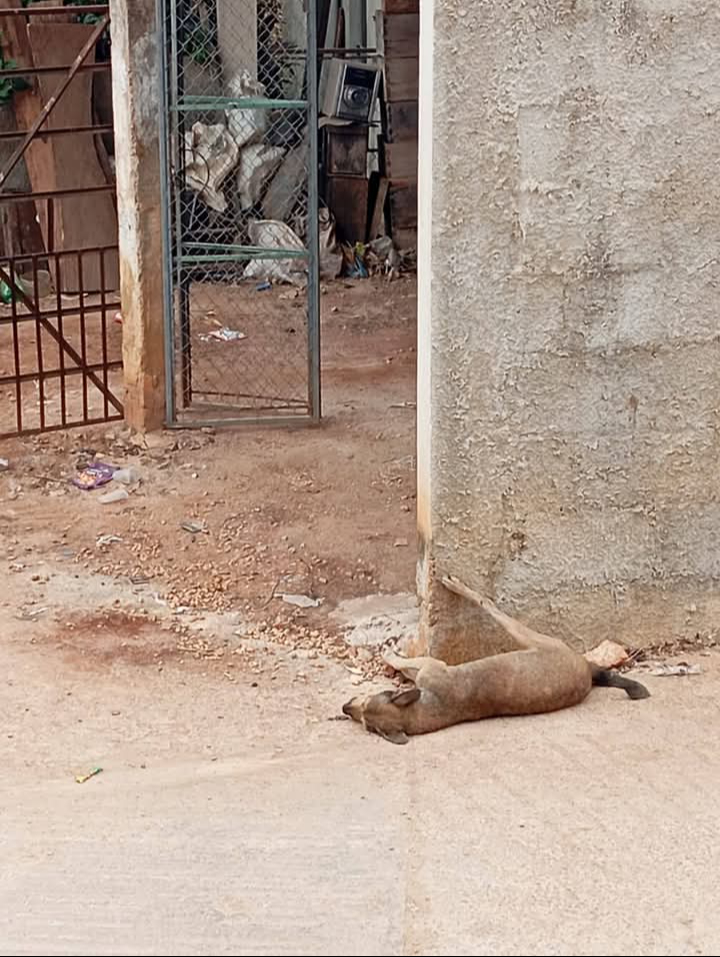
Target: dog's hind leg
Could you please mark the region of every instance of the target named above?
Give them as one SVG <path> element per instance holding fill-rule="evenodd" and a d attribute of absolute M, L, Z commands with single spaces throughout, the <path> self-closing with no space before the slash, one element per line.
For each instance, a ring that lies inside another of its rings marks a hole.
<path fill-rule="evenodd" d="M 650 692 L 645 686 L 638 682 L 628 678 L 610 669 L 605 669 L 592 665 L 592 682 L 594 686 L 619 688 L 624 690 L 631 699 L 636 700 L 650 697 Z"/>
<path fill-rule="evenodd" d="M 445 576 L 440 580 L 446 589 L 470 601 L 488 613 L 493 620 L 515 640 L 521 648 L 528 649 L 542 647 L 565 645 L 560 640 L 537 632 L 501 611 L 491 600 L 470 588 L 453 576 Z"/>

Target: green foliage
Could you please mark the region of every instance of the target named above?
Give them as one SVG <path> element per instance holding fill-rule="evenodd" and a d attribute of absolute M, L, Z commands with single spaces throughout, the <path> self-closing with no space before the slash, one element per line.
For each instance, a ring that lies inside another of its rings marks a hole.
<path fill-rule="evenodd" d="M 28 89 L 30 85 L 23 77 L 16 77 L 0 76 L 0 105 L 4 106 L 10 101 L 14 92 L 21 90 Z M 6 59 L 4 54 L 2 33 L 0 33 L 0 70 L 13 70 L 17 68 L 16 60 L 10 59 Z"/>

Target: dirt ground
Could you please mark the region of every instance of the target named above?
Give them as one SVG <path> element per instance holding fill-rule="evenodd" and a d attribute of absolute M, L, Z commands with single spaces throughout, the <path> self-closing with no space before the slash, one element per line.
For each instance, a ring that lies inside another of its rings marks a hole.
<path fill-rule="evenodd" d="M 326 308 L 325 424 L 313 431 L 174 432 L 136 444 L 117 426 L 5 441 L 0 450 L 9 465 L 0 474 L 3 591 L 0 600 L 0 955 L 19 955 L 628 955 L 714 955 L 720 938 L 717 830 L 720 759 L 710 734 L 720 691 L 720 655 L 703 647 L 681 650 L 700 673 L 678 677 L 643 676 L 653 697 L 635 703 L 612 689 L 597 689 L 579 709 L 459 727 L 396 747 L 339 718 L 348 696 L 385 684 L 375 647 L 414 628 L 414 284 L 405 280 L 394 283 L 354 283 L 337 290 L 336 312 Z M 124 501 L 102 505 L 104 490 L 80 491 L 70 481 L 94 452 L 103 461 L 137 470 Z M 302 608 L 281 596 L 302 596 Z"/>
<path fill-rule="evenodd" d="M 2 529 L 11 568 L 18 572 L 38 561 L 72 568 L 81 579 L 97 572 L 132 585 L 139 594 L 160 596 L 179 631 L 206 612 L 233 611 L 249 636 L 268 635 L 294 645 L 336 645 L 340 655 L 348 653 L 329 614 L 344 600 L 370 594 L 411 592 L 414 584 L 414 452 L 415 286 L 411 278 L 394 282 L 337 283 L 323 298 L 325 423 L 319 429 L 171 432 L 135 444 L 123 429 L 112 425 L 5 441 L 2 449 L 11 467 L 0 476 Z M 91 492 L 74 489 L 70 480 L 93 454 L 102 461 L 135 469 L 127 501 L 101 505 L 100 498 L 118 483 Z M 27 597 L 27 615 L 44 603 L 42 579 Z M 299 608 L 282 600 L 284 594 L 305 596 L 318 607 Z"/>

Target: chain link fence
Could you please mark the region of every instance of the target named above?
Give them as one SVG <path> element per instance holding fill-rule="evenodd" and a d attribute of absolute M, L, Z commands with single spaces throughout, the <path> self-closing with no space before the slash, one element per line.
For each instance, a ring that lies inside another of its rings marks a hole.
<path fill-rule="evenodd" d="M 317 418 L 320 413 L 318 284 L 317 117 L 317 59 L 315 3 L 304 0 L 161 0 L 165 54 L 165 204 L 168 373 L 168 418 L 181 424 L 229 424 L 233 422 Z"/>

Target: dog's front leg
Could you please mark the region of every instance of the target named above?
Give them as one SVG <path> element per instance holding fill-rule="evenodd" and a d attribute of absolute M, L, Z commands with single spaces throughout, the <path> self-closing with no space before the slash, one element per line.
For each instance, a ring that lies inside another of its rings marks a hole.
<path fill-rule="evenodd" d="M 556 646 L 562 643 L 557 639 L 537 632 L 503 612 L 489 599 L 469 587 L 453 576 L 445 576 L 441 580 L 444 587 L 453 593 L 459 595 L 482 609 L 511 637 L 516 641 L 521 648 L 530 649 L 539 647 Z"/>
<path fill-rule="evenodd" d="M 384 662 L 404 677 L 411 681 L 415 682 L 418 674 L 421 669 L 425 659 L 421 658 L 410 658 L 400 654 L 395 651 L 387 648 L 382 655 Z"/>
<path fill-rule="evenodd" d="M 424 682 L 431 681 L 437 678 L 447 670 L 447 665 L 438 659 L 430 657 L 419 657 L 409 658 L 387 649 L 383 654 L 383 661 L 412 682 L 424 687 Z"/>

